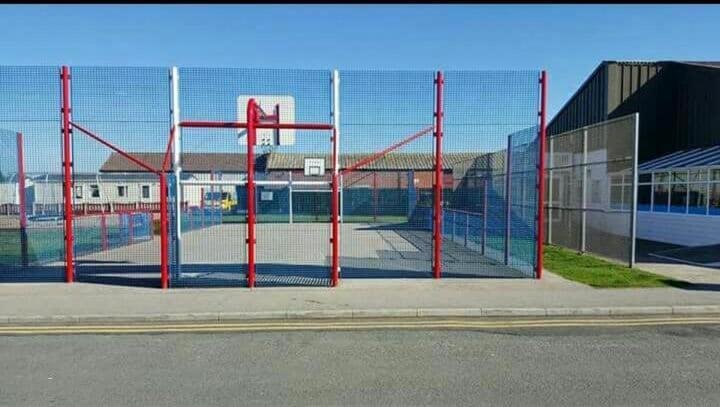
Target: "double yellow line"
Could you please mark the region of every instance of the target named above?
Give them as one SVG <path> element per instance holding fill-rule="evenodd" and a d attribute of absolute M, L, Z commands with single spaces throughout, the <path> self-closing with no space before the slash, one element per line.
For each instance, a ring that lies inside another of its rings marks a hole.
<path fill-rule="evenodd" d="M 679 325 L 720 324 L 720 316 L 704 316 L 700 317 L 615 318 L 599 319 L 525 319 L 503 320 L 471 319 L 355 320 L 340 321 L 336 320 L 271 321 L 260 322 L 254 321 L 231 323 L 194 323 L 131 325 L 75 325 L 53 326 L 8 326 L 0 327 L 0 335 L 53 335 L 76 334 L 139 334 L 162 333 L 198 333 L 320 331 L 396 330 L 486 330 L 509 329 L 552 328 L 585 327 L 627 327 Z"/>

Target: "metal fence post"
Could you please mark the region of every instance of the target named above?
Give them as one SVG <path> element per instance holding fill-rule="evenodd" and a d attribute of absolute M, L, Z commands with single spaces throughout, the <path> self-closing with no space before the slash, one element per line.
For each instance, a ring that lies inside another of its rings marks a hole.
<path fill-rule="evenodd" d="M 332 152 L 333 162 L 331 211 L 332 213 L 332 257 L 331 282 L 331 286 L 336 287 L 339 283 L 339 277 L 340 265 L 339 261 L 340 241 L 340 230 L 339 226 L 340 202 L 339 154 L 340 132 L 340 102 L 339 97 L 340 87 L 339 70 L 334 70 L 332 74 L 333 94 L 333 110 Z"/>
<path fill-rule="evenodd" d="M 182 258 L 181 254 L 182 246 L 182 211 L 183 189 L 181 184 L 182 164 L 181 156 L 182 152 L 181 137 L 182 130 L 180 124 L 181 118 L 180 114 L 179 87 L 179 71 L 177 67 L 172 67 L 170 71 L 171 105 L 171 112 L 173 153 L 174 191 L 175 195 L 173 205 L 173 210 L 175 214 L 175 221 L 172 227 L 176 230 L 173 234 L 174 238 L 172 243 L 174 246 L 174 263 L 178 269 Z"/>
<path fill-rule="evenodd" d="M 581 191 L 581 221 L 580 252 L 583 253 L 586 251 L 587 227 L 587 158 L 587 128 L 584 128 L 582 136 L 582 168 Z"/>
<path fill-rule="evenodd" d="M 512 207 L 511 200 L 511 190 L 512 186 L 511 182 L 512 162 L 512 135 L 508 135 L 508 139 L 506 161 L 505 188 L 505 196 L 506 200 L 505 205 L 505 229 L 504 262 L 505 266 L 509 264 L 510 250 L 511 226 Z"/>
<path fill-rule="evenodd" d="M 544 227 L 544 212 L 545 162 L 544 153 L 546 138 L 546 111 L 547 89 L 547 71 L 542 71 L 540 78 L 541 93 L 540 98 L 539 126 L 540 124 L 539 134 L 538 183 L 538 194 L 537 251 L 536 270 L 535 275 L 538 280 L 542 277 L 543 263 L 543 249 Z"/>
<path fill-rule="evenodd" d="M 636 244 L 637 222 L 637 210 L 638 188 L 638 152 L 639 130 L 639 113 L 635 113 L 635 122 L 634 133 L 633 162 L 632 166 L 633 176 L 631 214 L 631 250 L 629 262 L 629 265 L 632 269 L 635 265 L 636 259 Z M 707 203 L 705 204 L 709 204 L 709 199 L 706 199 Z M 708 181 L 708 189 L 710 184 Z"/>
<path fill-rule="evenodd" d="M 169 241 L 168 234 L 168 208 L 167 203 L 168 189 L 166 175 L 163 171 L 160 175 L 160 219 L 161 241 L 161 289 L 167 289 L 169 285 L 168 270 Z"/>
<path fill-rule="evenodd" d="M 444 81 L 442 71 L 437 71 L 435 82 L 436 87 L 435 116 L 435 165 L 434 214 L 433 218 L 434 222 L 433 230 L 434 244 L 433 269 L 433 276 L 437 279 L 441 278 L 442 268 L 442 220 L 443 216 L 442 211 L 443 179 L 442 151 L 443 123 L 443 85 Z"/>
<path fill-rule="evenodd" d="M 21 262 L 22 266 L 27 266 L 29 263 L 27 226 L 27 214 L 25 190 L 25 177 L 24 158 L 23 135 L 20 131 L 16 135 L 17 158 L 18 188 L 19 218 L 20 234 L 21 256 Z"/>
<path fill-rule="evenodd" d="M 61 70 L 62 94 L 62 106 L 61 110 L 62 116 L 63 148 L 64 210 L 65 223 L 64 221 L 65 230 L 66 283 L 72 283 L 74 280 L 74 243 L 73 220 L 73 208 L 72 201 L 73 197 L 72 176 L 72 154 L 71 139 L 70 116 L 71 112 L 70 99 L 70 72 L 69 67 L 63 66 Z"/>
<path fill-rule="evenodd" d="M 481 255 L 485 255 L 486 248 L 487 232 L 487 227 L 488 221 L 487 223 L 488 207 L 488 180 L 486 177 L 484 180 L 484 196 L 483 201 L 484 199 L 483 210 L 483 219 L 482 246 Z"/>
<path fill-rule="evenodd" d="M 255 285 L 255 214 L 256 210 L 255 205 L 255 199 L 254 148 L 256 140 L 256 135 L 257 113 L 255 99 L 250 99 L 248 103 L 246 112 L 247 118 L 247 231 L 247 249 L 248 267 L 247 274 L 248 286 L 252 289 Z"/>

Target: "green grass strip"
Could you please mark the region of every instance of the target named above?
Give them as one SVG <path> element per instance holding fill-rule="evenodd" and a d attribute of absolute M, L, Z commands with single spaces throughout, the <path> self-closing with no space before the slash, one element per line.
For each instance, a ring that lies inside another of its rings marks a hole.
<path fill-rule="evenodd" d="M 665 287 L 677 287 L 685 283 L 678 280 L 610 262 L 588 254 L 581 254 L 569 249 L 548 245 L 544 245 L 544 268 L 567 279 L 598 288 L 642 288 Z"/>

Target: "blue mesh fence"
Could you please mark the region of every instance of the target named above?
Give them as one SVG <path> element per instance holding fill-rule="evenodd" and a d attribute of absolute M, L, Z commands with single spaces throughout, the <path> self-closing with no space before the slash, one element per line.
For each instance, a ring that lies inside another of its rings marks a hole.
<path fill-rule="evenodd" d="M 539 71 L 521 71 L 457 72 L 453 71 L 445 73 L 444 126 L 443 154 L 449 158 L 457 153 L 459 159 L 452 164 L 452 188 L 446 187 L 444 198 L 443 247 L 444 274 L 463 276 L 533 276 L 536 259 L 537 172 L 538 152 Z"/>
<path fill-rule="evenodd" d="M 159 176 L 91 138 L 80 129 L 85 129 L 156 170 L 160 169 L 169 136 L 170 118 L 170 88 L 167 68 L 120 67 L 72 67 L 70 73 L 73 160 L 73 207 L 78 220 L 74 222 L 76 275 L 79 280 L 116 282 L 158 286 L 161 258 L 159 229 L 153 225 L 153 216 L 159 223 L 160 199 Z M 83 220 L 84 215 L 97 215 L 98 211 L 110 214 L 106 221 L 110 221 L 110 245 L 104 244 L 100 221 L 103 217 L 93 216 Z M 149 212 L 140 214 L 139 209 Z"/>
<path fill-rule="evenodd" d="M 432 227 L 424 223 L 422 213 L 431 213 L 432 201 L 431 197 L 434 164 L 433 135 L 435 92 L 434 71 L 340 71 L 340 135 L 340 168 L 346 169 L 396 144 L 401 146 L 344 175 L 342 181 L 342 219 L 340 253 L 341 278 L 429 277 L 431 273 L 432 251 Z"/>
<path fill-rule="evenodd" d="M 304 158 L 323 159 L 326 169 L 330 168 L 331 146 L 330 133 L 326 131 L 296 130 L 261 130 L 257 132 L 258 144 L 255 149 L 256 209 L 256 265 L 258 285 L 328 285 L 330 250 L 330 209 L 327 203 L 330 179 L 327 170 L 325 176 L 304 178 Z M 243 284 L 247 265 L 246 241 L 247 233 L 247 192 L 245 183 L 247 170 L 247 134 L 245 129 L 207 129 L 183 128 L 182 133 L 182 154 L 183 179 L 180 183 L 183 204 L 193 205 L 192 201 L 205 181 L 210 179 L 209 172 L 221 172 L 224 183 L 219 187 L 225 195 L 222 224 L 205 232 L 181 237 L 180 249 L 184 272 L 192 264 L 192 273 L 187 274 L 186 284 Z M 326 70 L 304 70 L 179 68 L 179 97 L 182 120 L 245 122 L 247 101 L 252 97 L 269 116 L 277 107 L 281 123 L 331 123 L 331 72 Z M 290 183 L 290 176 L 294 182 L 314 182 L 318 184 L 310 188 Z"/>
<path fill-rule="evenodd" d="M 126 212 L 105 214 L 81 216 L 74 217 L 74 225 L 76 233 L 75 246 L 76 256 L 88 256 L 146 241 L 153 239 L 153 214 L 145 212 L 138 213 Z"/>
<path fill-rule="evenodd" d="M 64 277 L 64 228 L 62 220 L 62 185 L 60 121 L 60 80 L 58 67 L 34 66 L 0 66 L 0 281 L 62 281 Z M 18 133 L 22 133 L 24 166 L 19 166 Z M 21 193 L 25 200 L 25 226 L 21 228 L 20 203 Z M 21 191 L 21 177 L 25 185 Z"/>

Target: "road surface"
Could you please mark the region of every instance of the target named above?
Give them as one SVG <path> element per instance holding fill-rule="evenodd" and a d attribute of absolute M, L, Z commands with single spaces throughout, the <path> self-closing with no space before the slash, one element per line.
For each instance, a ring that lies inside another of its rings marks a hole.
<path fill-rule="evenodd" d="M 535 405 L 557 406 L 596 405 L 661 405 L 696 406 L 720 404 L 720 325 L 676 325 L 641 327 L 573 327 L 464 330 L 380 330 L 337 332 L 317 331 L 287 332 L 24 336 L 0 336 L 0 405 L 152 405 L 156 406 L 203 405 Z"/>

